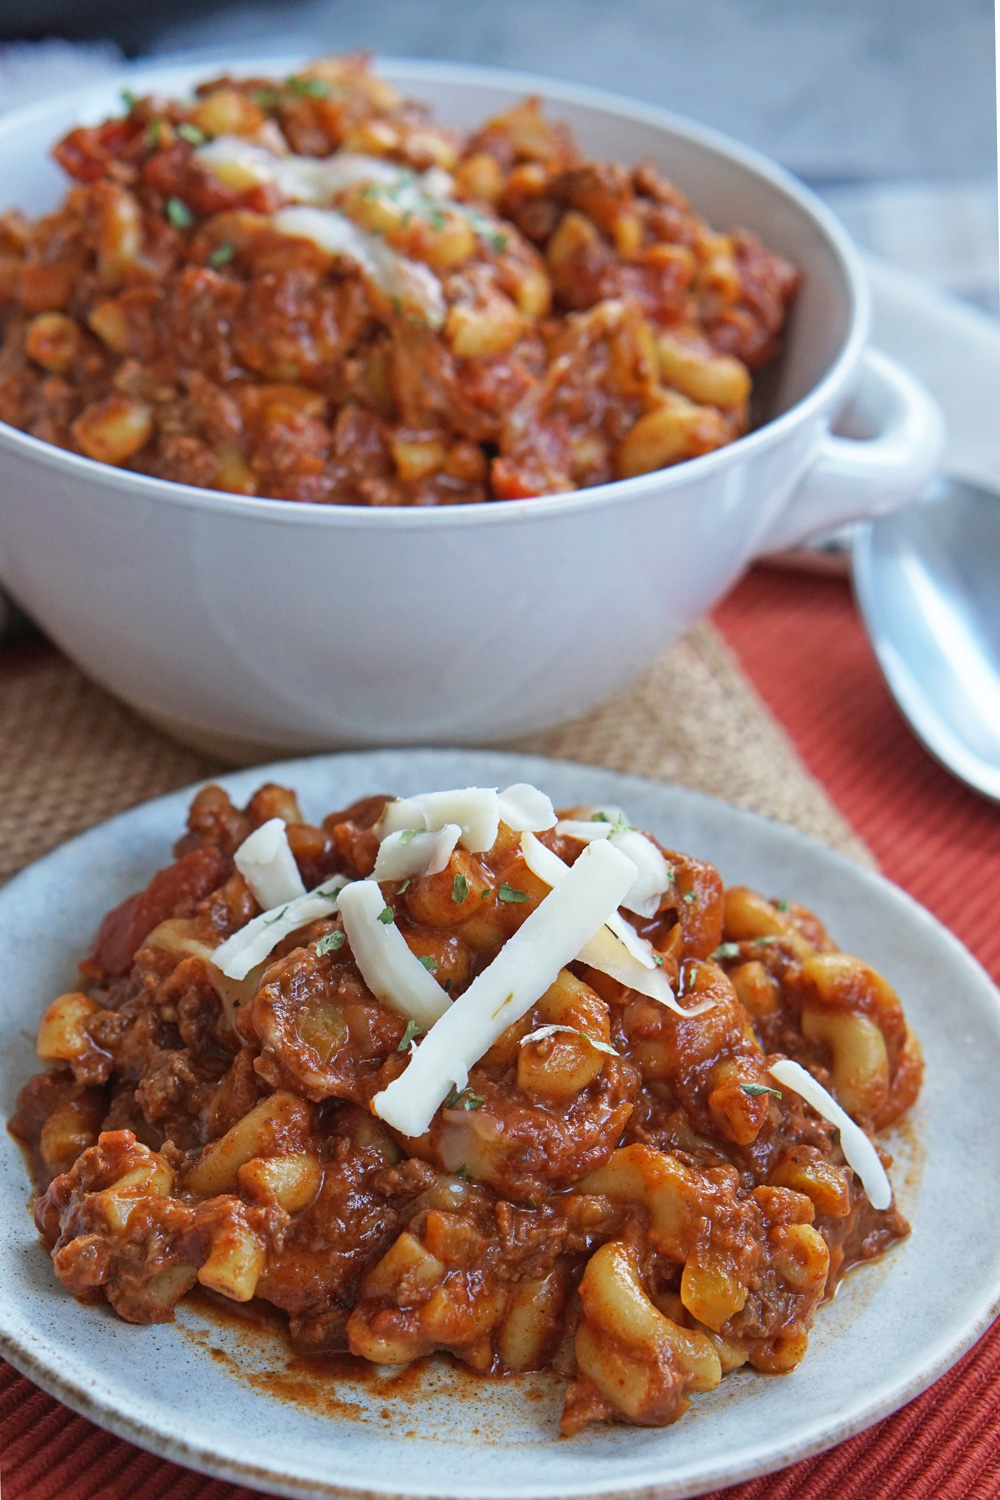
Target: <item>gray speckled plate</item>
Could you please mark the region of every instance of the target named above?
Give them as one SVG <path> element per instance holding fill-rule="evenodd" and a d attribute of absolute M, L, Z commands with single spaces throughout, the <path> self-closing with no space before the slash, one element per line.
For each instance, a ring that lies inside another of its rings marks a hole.
<path fill-rule="evenodd" d="M 316 816 L 369 792 L 533 780 L 558 802 L 614 801 L 666 841 L 715 861 L 726 879 L 797 897 L 817 910 L 842 946 L 871 960 L 897 986 L 926 1050 L 927 1076 L 923 1097 L 900 1146 L 894 1177 L 914 1234 L 878 1265 L 850 1276 L 835 1301 L 819 1311 L 805 1364 L 782 1379 L 737 1372 L 669 1429 L 601 1428 L 566 1442 L 555 1433 L 561 1393 L 545 1376 L 506 1382 L 478 1381 L 439 1363 L 422 1373 L 331 1386 L 291 1367 L 277 1334 L 184 1306 L 175 1325 L 136 1329 L 101 1308 L 83 1308 L 59 1288 L 25 1211 L 30 1186 L 18 1150 L 6 1135 L 0 1143 L 0 1351 L 46 1389 L 117 1434 L 196 1469 L 291 1496 L 405 1496 L 463 1500 L 649 1495 L 675 1500 L 780 1467 L 847 1437 L 915 1396 L 972 1344 L 1000 1308 L 1000 1244 L 994 1230 L 1000 1205 L 1000 1113 L 994 1106 L 1000 1063 L 1000 995 L 957 940 L 901 891 L 792 830 L 691 792 L 581 766 L 489 753 L 390 750 L 301 760 L 221 778 L 238 798 L 272 777 L 298 788 L 307 815 Z M 31 1041 L 42 1007 L 73 980 L 74 968 L 102 914 L 161 867 L 182 824 L 189 793 L 181 792 L 130 811 L 49 855 L 0 892 L 0 1105 L 9 1116 L 18 1088 L 36 1067 Z"/>

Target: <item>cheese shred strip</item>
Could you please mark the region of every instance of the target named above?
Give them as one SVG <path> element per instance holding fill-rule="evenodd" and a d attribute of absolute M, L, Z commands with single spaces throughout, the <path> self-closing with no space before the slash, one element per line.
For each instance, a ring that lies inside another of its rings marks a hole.
<path fill-rule="evenodd" d="M 427 1129 L 439 1105 L 455 1089 L 465 1089 L 469 1070 L 512 1023 L 524 1016 L 593 934 L 601 929 L 637 876 L 634 863 L 606 842 L 592 844 L 511 937 L 497 955 L 412 1051 L 406 1071 L 373 1098 L 372 1111 L 408 1138 L 420 1137 Z"/>
<path fill-rule="evenodd" d="M 875 1148 L 867 1135 L 826 1090 L 804 1067 L 789 1059 L 782 1059 L 769 1066 L 769 1073 L 781 1084 L 799 1094 L 817 1113 L 839 1129 L 841 1148 L 848 1164 L 860 1178 L 866 1194 L 873 1207 L 878 1210 L 888 1209 L 892 1201 L 892 1186 Z"/>

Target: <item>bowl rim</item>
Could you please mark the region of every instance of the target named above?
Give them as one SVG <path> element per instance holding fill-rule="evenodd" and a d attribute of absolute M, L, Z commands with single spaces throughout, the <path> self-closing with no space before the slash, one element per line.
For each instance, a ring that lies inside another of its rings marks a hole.
<path fill-rule="evenodd" d="M 91 485 L 100 483 L 147 500 L 237 518 L 360 529 L 411 529 L 476 524 L 509 524 L 516 520 L 598 509 L 707 478 L 716 470 L 778 443 L 789 430 L 827 409 L 843 393 L 868 340 L 871 321 L 870 295 L 861 256 L 836 216 L 811 189 L 773 159 L 721 131 L 665 109 L 603 88 L 560 80 L 527 71 L 444 60 L 409 58 L 377 53 L 372 65 L 394 81 L 431 82 L 492 86 L 541 95 L 545 101 L 597 109 L 653 127 L 721 156 L 778 190 L 820 231 L 844 278 L 849 300 L 849 324 L 838 353 L 813 387 L 784 412 L 719 449 L 651 473 L 566 492 L 511 500 L 422 507 L 326 504 L 231 494 L 121 469 L 63 449 L 0 421 L 0 446 Z M 83 113 L 88 103 L 148 78 L 177 78 L 179 86 L 214 67 L 237 74 L 270 73 L 303 66 L 302 54 L 262 55 L 211 51 L 171 55 L 160 62 L 147 59 L 59 97 L 23 106 L 0 117 L 0 158 L 7 137 L 77 103 Z"/>

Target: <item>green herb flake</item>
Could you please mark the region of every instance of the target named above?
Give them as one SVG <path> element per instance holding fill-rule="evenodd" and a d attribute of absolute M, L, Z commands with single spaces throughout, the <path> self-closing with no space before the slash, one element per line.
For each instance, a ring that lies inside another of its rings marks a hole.
<path fill-rule="evenodd" d="M 332 91 L 329 83 L 322 79 L 316 77 L 299 75 L 294 75 L 287 79 L 287 88 L 294 97 L 301 98 L 315 98 L 326 99 L 330 97 Z"/>
<path fill-rule="evenodd" d="M 402 895 L 408 890 L 412 882 L 410 877 L 407 877 L 399 886 L 397 889 L 397 895 Z"/>
<path fill-rule="evenodd" d="M 420 963 L 430 972 L 438 968 L 440 964 L 434 958 L 428 955 L 418 955 Z"/>
<path fill-rule="evenodd" d="M 287 904 L 272 917 L 266 920 L 263 924 L 265 926 L 273 925 L 280 921 L 287 913 L 289 908 Z"/>
<path fill-rule="evenodd" d="M 318 895 L 323 899 L 335 904 L 339 899 L 339 895 L 344 887 L 340 886 L 334 891 L 317 890 L 314 894 Z"/>
<path fill-rule="evenodd" d="M 696 894 L 693 892 L 685 893 L 682 898 L 685 904 L 690 905 L 696 901 Z"/>
<path fill-rule="evenodd" d="M 724 942 L 712 953 L 711 958 L 715 960 L 732 959 L 738 957 L 740 952 L 740 947 L 738 943 L 732 942 Z"/>
<path fill-rule="evenodd" d="M 176 126 L 176 132 L 179 137 L 195 147 L 204 143 L 206 139 L 205 133 L 191 122 L 182 122 Z"/>
<path fill-rule="evenodd" d="M 463 1164 L 455 1169 L 454 1175 L 465 1181 L 470 1181 L 472 1180 L 465 1164 Z"/>
<path fill-rule="evenodd" d="M 268 110 L 276 108 L 282 103 L 282 96 L 278 90 L 271 88 L 262 88 L 253 91 L 251 98 L 261 109 Z"/>
<path fill-rule="evenodd" d="M 750 1097 L 755 1098 L 765 1095 L 770 1095 L 780 1100 L 783 1097 L 781 1091 L 772 1087 L 755 1083 L 742 1083 L 740 1086 L 742 1091 Z"/>
<path fill-rule="evenodd" d="M 208 262 L 214 268 L 219 269 L 230 263 L 234 259 L 235 249 L 231 242 L 226 241 L 213 248 L 208 257 Z"/>
<path fill-rule="evenodd" d="M 145 142 L 147 146 L 154 149 L 160 146 L 163 124 L 161 120 L 152 120 L 146 129 L 145 136 Z"/>
<path fill-rule="evenodd" d="M 428 213 L 428 218 L 432 228 L 438 232 L 444 230 L 447 222 L 445 214 L 440 209 L 434 208 Z"/>
<path fill-rule="evenodd" d="M 499 888 L 498 894 L 500 900 L 509 903 L 525 903 L 530 899 L 528 893 L 511 887 L 507 882 L 502 882 Z"/>
<path fill-rule="evenodd" d="M 395 922 L 395 915 L 391 906 L 386 905 L 378 915 L 378 921 L 385 925 L 389 925 Z"/>
<path fill-rule="evenodd" d="M 412 829 L 405 829 L 400 832 L 399 841 L 399 845 L 405 845 L 411 842 L 416 835 L 418 830 Z"/>
<path fill-rule="evenodd" d="M 173 196 L 166 199 L 165 210 L 165 215 L 168 221 L 177 229 L 189 229 L 195 224 L 195 217 L 191 210 L 180 198 Z"/>
<path fill-rule="evenodd" d="M 654 961 L 657 966 L 662 967 L 665 961 L 664 956 L 656 953 L 653 954 Z"/>
<path fill-rule="evenodd" d="M 772 903 L 777 910 L 783 912 L 787 912 L 789 909 L 789 901 L 783 898 L 778 898 Z"/>
<path fill-rule="evenodd" d="M 778 935 L 769 935 L 753 939 L 754 946 L 765 946 L 781 941 Z"/>
<path fill-rule="evenodd" d="M 316 956 L 323 956 L 342 947 L 346 941 L 346 933 L 341 930 L 335 930 L 320 938 L 315 946 Z"/>
<path fill-rule="evenodd" d="M 444 1102 L 444 1108 L 451 1109 L 460 1107 L 465 1110 L 477 1110 L 485 1104 L 485 1096 L 477 1096 L 467 1087 L 461 1090 L 454 1089 Z"/>
<path fill-rule="evenodd" d="M 402 1037 L 396 1049 L 397 1053 L 403 1054 L 409 1051 L 415 1039 L 422 1034 L 422 1030 L 418 1024 L 411 1019 L 407 1024 Z"/>
<path fill-rule="evenodd" d="M 139 102 L 139 98 L 132 90 L 124 89 L 120 95 L 122 101 L 129 113 L 133 111 Z"/>
<path fill-rule="evenodd" d="M 487 885 L 480 893 L 480 897 L 483 901 L 489 899 L 492 893 L 490 888 Z"/>
<path fill-rule="evenodd" d="M 442 987 L 446 994 L 451 994 L 453 980 L 449 977 L 444 980 Z"/>
<path fill-rule="evenodd" d="M 452 900 L 457 904 L 463 904 L 469 893 L 469 885 L 465 876 L 459 873 L 454 876 L 452 891 Z"/>

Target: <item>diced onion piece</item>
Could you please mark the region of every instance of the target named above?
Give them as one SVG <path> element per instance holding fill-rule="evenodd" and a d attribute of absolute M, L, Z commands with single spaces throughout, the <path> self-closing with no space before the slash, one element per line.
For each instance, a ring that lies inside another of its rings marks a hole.
<path fill-rule="evenodd" d="M 308 206 L 282 208 L 273 216 L 272 225 L 280 234 L 307 239 L 329 254 L 343 256 L 356 262 L 370 281 L 405 313 L 416 313 L 431 328 L 441 328 L 446 317 L 447 305 L 441 282 L 429 267 L 400 255 L 381 239 L 360 229 L 345 215 L 335 210 Z"/>
<path fill-rule="evenodd" d="M 560 819 L 556 825 L 556 831 L 559 835 L 573 838 L 581 842 L 588 843 L 598 839 L 609 838 L 615 825 L 606 821 L 596 820 Z"/>
<path fill-rule="evenodd" d="M 634 828 L 613 830 L 610 835 L 611 842 L 636 864 L 639 873 L 637 881 L 622 903 L 624 907 L 642 917 L 651 918 L 658 912 L 662 895 L 671 886 L 672 874 L 663 854 L 651 839 Z"/>
<path fill-rule="evenodd" d="M 519 1046 L 523 1046 L 528 1043 L 544 1040 L 558 1033 L 566 1033 L 583 1039 L 597 1050 L 613 1056 L 620 1056 L 617 1050 L 608 1043 L 593 1037 L 581 1030 L 564 1024 L 548 1024 L 540 1027 L 520 1039 Z"/>
<path fill-rule="evenodd" d="M 695 1016 L 711 1008 L 714 1002 L 709 999 L 689 1008 L 679 1006 L 669 981 L 659 965 L 653 946 L 640 937 L 625 919 L 616 911 L 578 954 L 579 959 L 636 991 L 660 1002 L 679 1015 L 687 1017 Z M 540 879 L 553 886 L 562 882 L 573 867 L 569 866 L 530 833 L 524 833 L 521 842 L 522 852 L 529 868 Z M 590 848 L 600 847 L 595 842 Z"/>
<path fill-rule="evenodd" d="M 376 835 L 381 839 L 396 831 L 415 828 L 436 831 L 451 823 L 458 824 L 461 830 L 460 844 L 470 852 L 484 852 L 492 847 L 498 835 L 500 816 L 499 797 L 495 788 L 472 788 L 425 793 L 387 803 L 382 815 L 375 827 Z"/>
<path fill-rule="evenodd" d="M 445 868 L 462 832 L 460 825 L 449 823 L 438 831 L 433 832 L 408 829 L 387 835 L 381 842 L 374 867 L 373 878 L 378 882 L 437 873 Z"/>
<path fill-rule="evenodd" d="M 378 999 L 427 1032 L 449 1008 L 450 1002 L 445 992 L 409 947 L 395 923 L 380 921 L 380 914 L 386 911 L 386 903 L 375 880 L 360 880 L 347 885 L 340 893 L 339 908 L 353 958 L 367 986 Z"/>
<path fill-rule="evenodd" d="M 606 843 L 589 846 L 566 876 L 534 910 L 496 956 L 413 1050 L 406 1071 L 373 1099 L 373 1111 L 408 1138 L 425 1133 L 436 1110 L 453 1088 L 465 1088 L 469 1070 L 509 1026 L 526 1013 L 607 919 L 635 878 L 635 867 L 626 857 Z"/>
<path fill-rule="evenodd" d="M 282 940 L 308 923 L 336 913 L 338 905 L 337 896 L 346 883 L 344 876 L 333 877 L 297 899 L 263 912 L 218 946 L 212 955 L 213 962 L 228 977 L 241 981 L 257 965 L 263 962 Z"/>
<path fill-rule="evenodd" d="M 556 822 L 556 815 L 550 798 L 531 784 L 518 783 L 499 793 L 499 806 L 500 818 L 512 831 L 519 832 L 531 831 L 536 832 L 552 828 Z"/>
<path fill-rule="evenodd" d="M 847 1163 L 860 1178 L 866 1194 L 875 1210 L 888 1210 L 892 1201 L 892 1189 L 890 1181 L 870 1139 L 822 1085 L 802 1066 L 790 1059 L 783 1059 L 769 1066 L 769 1073 L 781 1084 L 799 1094 L 820 1115 L 839 1129 L 841 1147 Z"/>
<path fill-rule="evenodd" d="M 288 842 L 285 822 L 276 816 L 264 823 L 248 836 L 235 852 L 234 861 L 258 903 L 263 909 L 268 910 L 305 895 L 306 890 Z"/>

